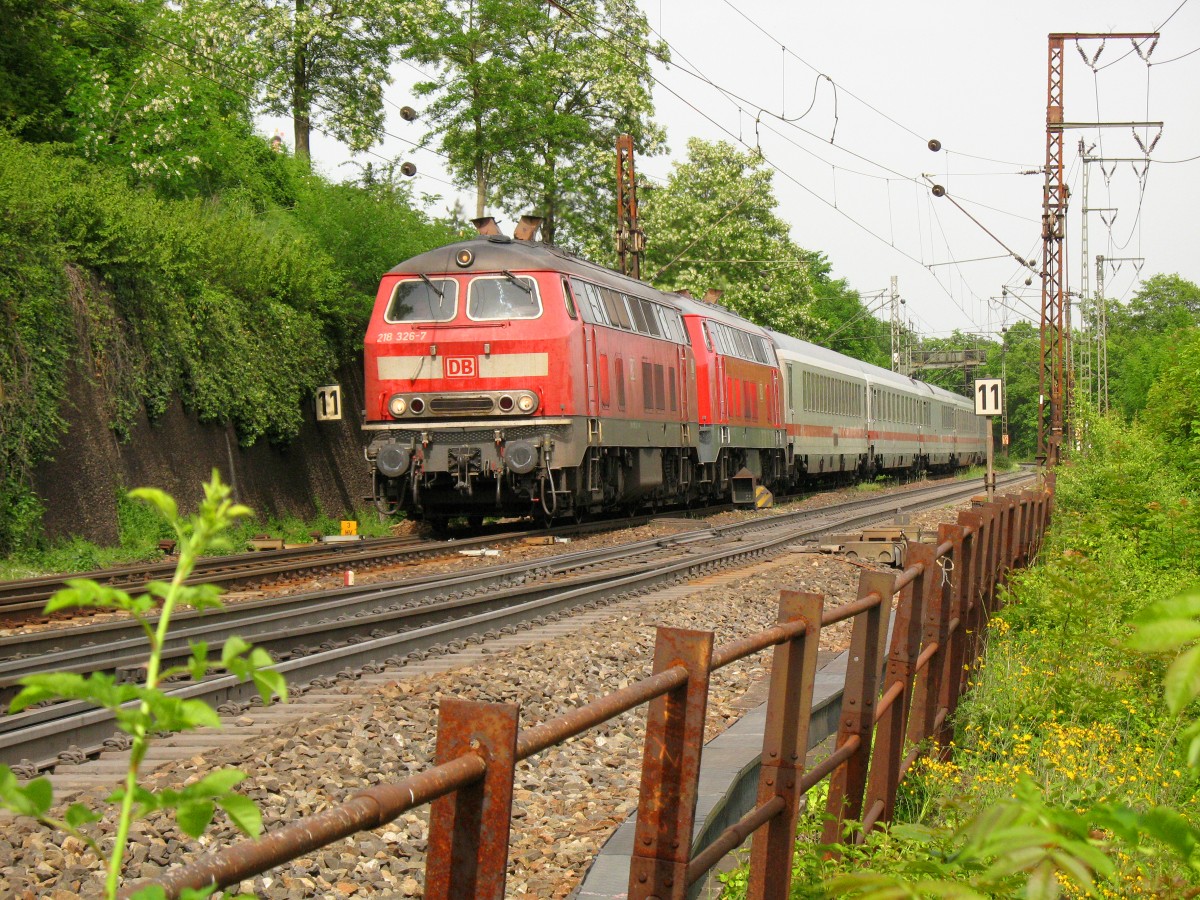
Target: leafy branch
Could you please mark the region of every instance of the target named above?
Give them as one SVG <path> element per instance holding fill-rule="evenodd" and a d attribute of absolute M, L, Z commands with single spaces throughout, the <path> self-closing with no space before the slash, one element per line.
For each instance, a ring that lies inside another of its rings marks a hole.
<path fill-rule="evenodd" d="M 118 807 L 115 842 L 108 858 L 105 897 L 116 898 L 132 822 L 159 811 L 173 811 L 179 828 L 190 837 L 200 837 L 220 807 L 238 829 L 256 838 L 262 831 L 261 814 L 253 802 L 233 789 L 247 776 L 232 768 L 211 773 L 179 790 L 150 791 L 139 784 L 140 769 L 154 734 L 220 726 L 219 716 L 205 701 L 168 696 L 160 687 L 166 679 L 185 673 L 198 682 L 213 671 L 226 671 L 255 685 L 265 705 L 276 695 L 286 703 L 286 684 L 281 674 L 270 669 L 271 656 L 235 635 L 224 641 L 219 660 L 210 658 L 206 642 L 195 642 L 187 665 L 163 668 L 163 653 L 173 614 L 180 608 L 220 609 L 218 587 L 186 584 L 201 553 L 228 546 L 227 531 L 236 520 L 250 514 L 249 509 L 230 500 L 230 490 L 215 471 L 196 514 L 182 518 L 173 498 L 159 490 L 141 487 L 128 496 L 150 504 L 176 534 L 180 558 L 170 582 L 150 582 L 146 593 L 137 596 L 85 579 L 73 579 L 47 603 L 46 613 L 75 608 L 115 609 L 126 612 L 139 623 L 148 640 L 149 650 L 144 684 L 120 684 L 108 673 L 45 673 L 22 678 L 22 690 L 9 707 L 13 713 L 47 700 L 82 700 L 112 712 L 120 729 L 131 737 L 130 758 L 122 785 L 107 800 Z M 22 786 L 7 766 L 0 766 L 0 805 L 17 814 L 34 817 L 48 827 L 77 837 L 104 860 L 100 844 L 84 828 L 103 817 L 80 802 L 69 807 L 60 819 L 50 814 L 54 798 L 49 780 L 39 777 Z M 148 887 L 133 895 L 141 900 L 162 896 L 161 888 Z M 186 892 L 185 897 L 205 897 L 212 891 Z"/>

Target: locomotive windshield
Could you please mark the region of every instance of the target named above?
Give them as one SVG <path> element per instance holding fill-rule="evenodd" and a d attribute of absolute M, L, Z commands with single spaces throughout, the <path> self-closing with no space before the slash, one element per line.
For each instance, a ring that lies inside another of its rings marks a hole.
<path fill-rule="evenodd" d="M 480 320 L 532 319 L 541 316 L 541 306 L 536 284 L 532 278 L 505 274 L 505 276 L 474 279 L 469 286 L 467 311 L 469 319 Z"/>
<path fill-rule="evenodd" d="M 455 317 L 457 306 L 457 282 L 452 279 L 434 279 L 422 278 L 397 282 L 385 316 L 386 321 L 394 323 L 416 321 L 449 321 Z"/>

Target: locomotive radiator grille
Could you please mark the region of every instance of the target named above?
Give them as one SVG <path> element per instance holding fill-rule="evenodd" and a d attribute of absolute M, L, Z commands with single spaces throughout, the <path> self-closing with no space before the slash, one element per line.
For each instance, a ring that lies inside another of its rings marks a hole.
<path fill-rule="evenodd" d="M 463 396 L 434 396 L 429 399 L 429 410 L 433 415 L 483 414 L 492 412 L 495 403 L 492 397 L 484 396 Z"/>

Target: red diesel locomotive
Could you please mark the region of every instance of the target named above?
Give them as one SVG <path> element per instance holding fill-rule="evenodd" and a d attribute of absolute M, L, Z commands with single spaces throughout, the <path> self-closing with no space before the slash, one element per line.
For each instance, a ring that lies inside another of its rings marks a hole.
<path fill-rule="evenodd" d="M 373 435 L 366 450 L 379 507 L 442 525 L 452 516 L 535 516 L 546 519 L 728 497 L 733 476 L 744 468 L 777 490 L 820 474 L 967 465 L 983 455 L 983 433 L 977 422 L 965 418 L 969 400 L 753 325 L 718 305 L 667 293 L 544 244 L 492 234 L 419 254 L 383 277 L 365 341 L 365 429 Z M 811 446 L 810 435 L 855 435 L 839 454 L 837 436 Z M 925 445 L 955 449 L 953 456 L 926 457 Z M 907 412 L 903 421 L 873 416 L 873 397 L 880 417 Z"/>

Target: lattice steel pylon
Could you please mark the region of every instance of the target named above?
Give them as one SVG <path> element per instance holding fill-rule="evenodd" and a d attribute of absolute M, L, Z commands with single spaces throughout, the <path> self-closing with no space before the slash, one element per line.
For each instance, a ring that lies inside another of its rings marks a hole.
<path fill-rule="evenodd" d="M 1037 462 L 1042 465 L 1058 465 L 1069 420 L 1066 409 L 1070 394 L 1069 314 L 1065 279 L 1065 225 L 1069 191 L 1064 179 L 1063 154 L 1063 130 L 1072 127 L 1102 127 L 1116 123 L 1069 124 L 1064 121 L 1064 67 L 1063 50 L 1065 41 L 1130 39 L 1138 50 L 1137 40 L 1157 39 L 1158 34 L 1102 33 L 1098 34 L 1063 33 L 1048 35 L 1048 79 L 1046 125 L 1046 159 L 1042 222 L 1043 256 L 1041 321 L 1040 326 L 1041 352 L 1039 385 Z M 1151 123 L 1121 123 L 1126 125 Z"/>
<path fill-rule="evenodd" d="M 1038 435 L 1037 462 L 1044 465 L 1056 465 L 1060 459 L 1064 424 L 1066 337 L 1064 326 L 1063 227 L 1069 191 L 1063 178 L 1063 50 L 1065 35 L 1052 33 L 1049 37 L 1045 182 L 1042 219 L 1043 258 L 1040 339 L 1041 356 L 1039 382 Z M 1047 405 L 1049 422 L 1047 435 Z"/>

